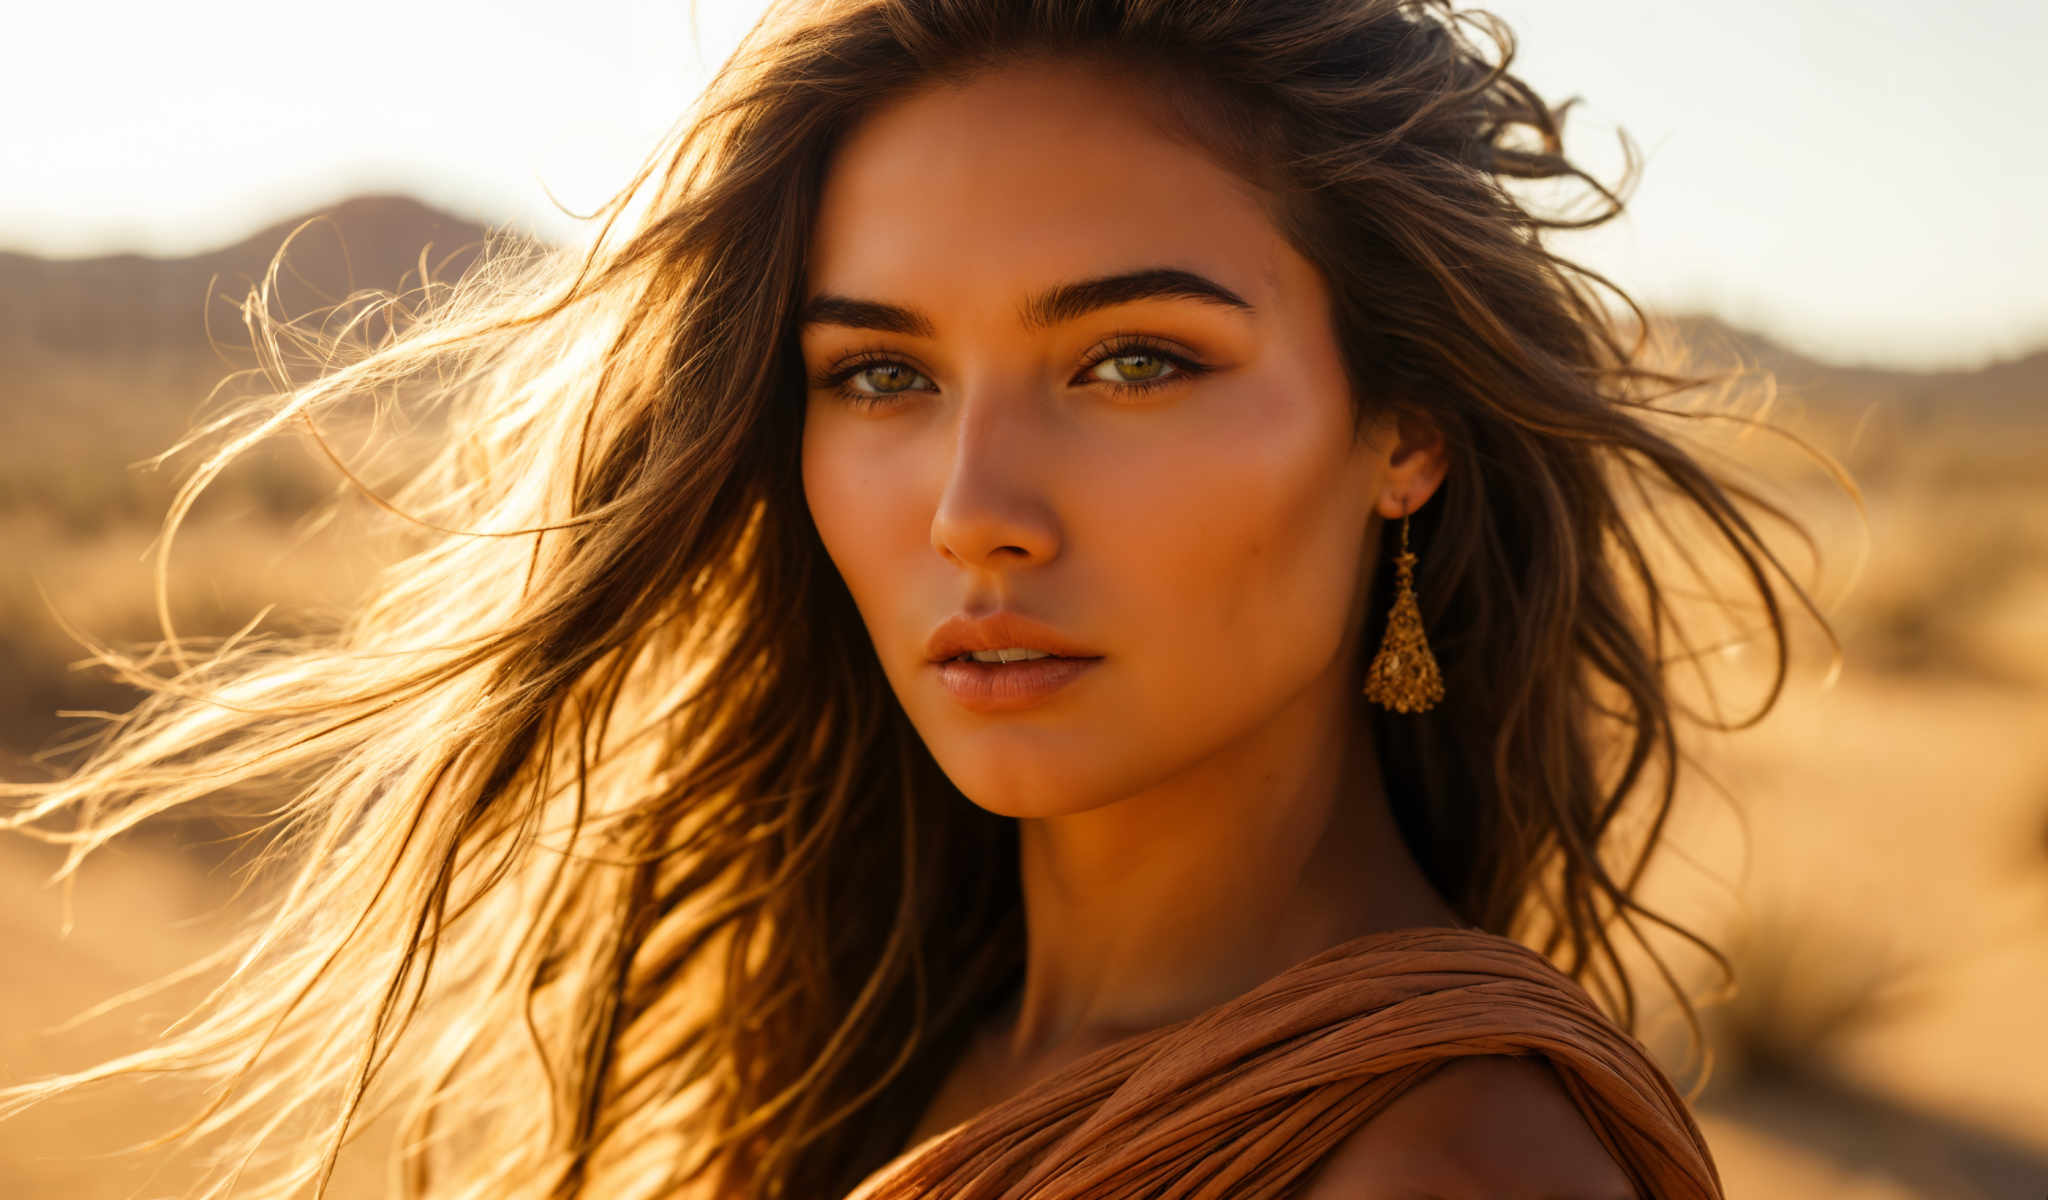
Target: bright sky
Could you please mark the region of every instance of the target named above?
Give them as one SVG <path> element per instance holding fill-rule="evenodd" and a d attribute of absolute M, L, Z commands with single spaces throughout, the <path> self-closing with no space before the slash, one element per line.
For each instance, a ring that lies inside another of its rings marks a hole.
<path fill-rule="evenodd" d="M 1520 70 L 1546 97 L 1583 96 L 1571 148 L 1611 177 L 1615 128 L 1629 129 L 1649 158 L 1632 214 L 1616 227 L 1558 243 L 1658 307 L 1709 308 L 1820 356 L 1898 365 L 1966 366 L 2048 345 L 2048 160 L 2034 83 L 2048 36 L 2048 6 L 1984 0 L 1495 0 L 1521 42 Z M 763 0 L 699 0 L 701 43 L 691 37 L 688 0 L 411 0 L 357 0 L 344 8 L 252 0 L 23 6 L 9 21 L 12 51 L 0 81 L 0 247 L 64 257 L 127 250 L 180 255 L 234 239 L 260 225 L 362 190 L 402 190 L 456 210 L 557 235 L 570 228 L 547 197 L 586 211 L 617 189 L 758 12 Z"/>

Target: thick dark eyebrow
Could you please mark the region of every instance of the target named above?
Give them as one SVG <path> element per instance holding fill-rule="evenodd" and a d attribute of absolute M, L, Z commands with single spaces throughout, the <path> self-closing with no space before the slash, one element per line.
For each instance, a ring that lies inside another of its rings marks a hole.
<path fill-rule="evenodd" d="M 1233 291 L 1200 274 L 1176 268 L 1150 268 L 1056 285 L 1028 299 L 1018 313 L 1026 331 L 1038 332 L 1098 309 L 1148 299 L 1191 299 L 1249 313 L 1254 307 Z M 822 292 L 807 302 L 799 312 L 799 329 L 815 325 L 833 325 L 931 338 L 936 328 L 928 317 L 914 308 Z"/>

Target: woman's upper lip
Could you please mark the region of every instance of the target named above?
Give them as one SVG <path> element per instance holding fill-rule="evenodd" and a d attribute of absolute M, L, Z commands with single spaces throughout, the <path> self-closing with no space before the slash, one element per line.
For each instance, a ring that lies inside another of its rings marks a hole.
<path fill-rule="evenodd" d="M 1012 648 L 1036 649 L 1061 657 L 1084 658 L 1102 657 L 1098 652 L 1067 637 L 1058 630 L 1015 611 L 998 610 L 977 618 L 957 613 L 937 627 L 928 638 L 927 653 L 930 662 L 944 661 L 973 651 Z"/>

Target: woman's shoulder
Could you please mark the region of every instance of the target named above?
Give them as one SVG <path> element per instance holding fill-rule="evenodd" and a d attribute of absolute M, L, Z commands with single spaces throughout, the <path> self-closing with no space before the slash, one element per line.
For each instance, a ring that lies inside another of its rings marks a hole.
<path fill-rule="evenodd" d="M 1536 1055 L 1479 1055 L 1454 1059 L 1406 1092 L 1330 1151 L 1302 1193 L 1303 1200 L 1374 1200 L 1416 1196 L 1508 1200 L 1635 1200 L 1638 1194 L 1547 1061 Z"/>

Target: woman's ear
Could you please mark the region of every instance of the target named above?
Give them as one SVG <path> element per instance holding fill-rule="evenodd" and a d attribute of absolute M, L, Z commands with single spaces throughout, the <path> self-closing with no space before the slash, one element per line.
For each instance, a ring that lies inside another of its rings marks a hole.
<path fill-rule="evenodd" d="M 1377 507 L 1381 516 L 1389 520 L 1396 520 L 1420 508 L 1443 482 L 1448 466 L 1445 438 L 1435 423 L 1421 414 L 1402 410 L 1391 418 L 1392 429 Z"/>

